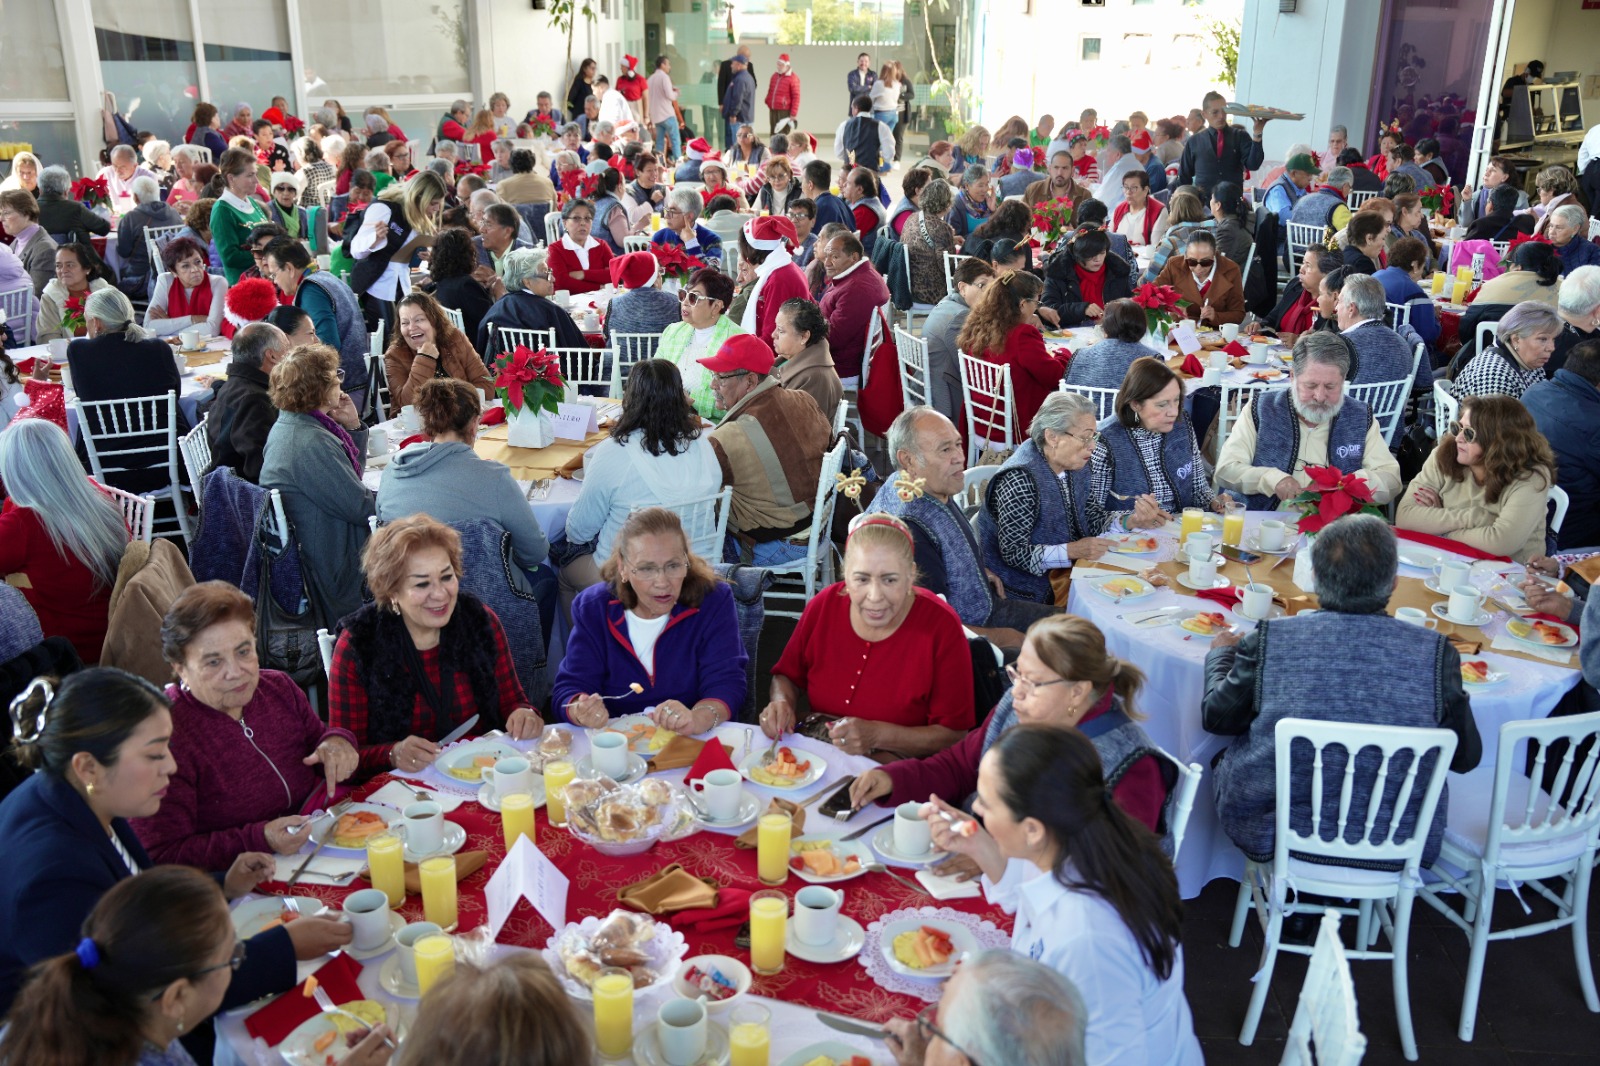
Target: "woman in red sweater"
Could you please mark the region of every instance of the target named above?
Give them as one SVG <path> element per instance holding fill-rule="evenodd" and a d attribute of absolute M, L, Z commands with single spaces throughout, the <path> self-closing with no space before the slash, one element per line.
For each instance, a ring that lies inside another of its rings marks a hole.
<path fill-rule="evenodd" d="M 565 235 L 549 249 L 548 263 L 556 290 L 564 290 L 574 294 L 588 293 L 602 288 L 609 280 L 609 265 L 612 255 L 610 247 L 590 234 L 596 214 L 591 201 L 575 197 L 561 210 Z"/>
<path fill-rule="evenodd" d="M 109 602 L 120 562 L 130 538 L 119 507 L 87 478 L 63 429 L 42 419 L 22 419 L 0 434 L 0 477 L 9 496 L 0 512 L 0 575 L 20 574 L 27 581 L 19 586 L 38 617 L 44 635 L 69 639 L 85 664 L 98 664 L 108 624 Z"/>
<path fill-rule="evenodd" d="M 1017 421 L 1013 434 L 1023 435 L 1044 399 L 1062 383 L 1070 354 L 1052 355 L 1046 348 L 1036 318 L 1044 287 L 1038 277 L 1023 271 L 1005 271 L 983 292 L 956 341 L 959 350 L 1009 367 Z"/>

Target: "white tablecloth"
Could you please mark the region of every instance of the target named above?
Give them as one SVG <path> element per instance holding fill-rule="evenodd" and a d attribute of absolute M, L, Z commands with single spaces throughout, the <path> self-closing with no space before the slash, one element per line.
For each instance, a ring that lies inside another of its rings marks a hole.
<path fill-rule="evenodd" d="M 183 371 L 179 405 L 191 427 L 199 422 L 198 405 L 212 394 L 213 388 L 209 380 L 202 382 L 201 379 L 225 373 L 232 354 L 224 354 L 219 362 L 192 370 Z M 37 344 L 12 350 L 9 354 L 16 360 L 27 358 L 49 358 L 48 344 Z M 218 337 L 207 342 L 207 350 L 228 353 L 231 341 Z M 67 410 L 68 431 L 71 438 L 76 441 L 78 432 L 76 412 L 70 406 Z M 65 396 L 69 400 L 75 397 L 75 393 L 69 388 Z"/>
<path fill-rule="evenodd" d="M 1217 820 L 1209 774 L 1210 761 L 1231 739 L 1208 734 L 1201 726 L 1200 705 L 1204 690 L 1204 663 L 1211 641 L 1172 625 L 1139 629 L 1128 619 L 1162 607 L 1180 605 L 1211 611 L 1225 610 L 1213 602 L 1161 587 L 1149 596 L 1119 604 L 1075 581 L 1072 585 L 1067 609 L 1096 623 L 1105 634 L 1109 651 L 1138 665 L 1147 677 L 1136 707 L 1149 717 L 1141 724 L 1155 743 L 1186 762 L 1197 762 L 1207 769 L 1187 828 L 1177 868 L 1182 895 L 1191 899 L 1214 877 L 1241 877 L 1244 858 L 1223 832 Z M 1503 634 L 1507 616 L 1500 612 L 1483 630 L 1485 651 L 1478 656 L 1509 677 L 1497 685 L 1468 690 L 1484 750 L 1483 766 L 1494 763 L 1498 730 L 1507 722 L 1544 717 L 1579 679 L 1579 671 L 1487 651 L 1490 641 Z M 1113 556 L 1109 557 L 1139 567 L 1175 558 L 1178 540 L 1174 532 L 1157 531 L 1161 550 L 1150 556 Z M 1473 582 L 1486 589 L 1508 565 L 1480 562 L 1473 566 Z M 1246 540 L 1266 514 L 1247 515 Z M 1230 611 L 1230 621 L 1248 632 L 1254 623 Z M 1401 577 L 1425 578 L 1427 572 L 1402 565 Z"/>
<path fill-rule="evenodd" d="M 1260 366 L 1248 366 L 1236 369 L 1230 367 L 1224 370 L 1218 380 L 1209 382 L 1199 378 L 1185 379 L 1185 396 L 1191 396 L 1200 389 L 1225 383 L 1233 387 L 1259 386 L 1263 384 L 1250 376 L 1257 370 L 1274 368 L 1287 371 L 1288 363 L 1280 358 L 1269 358 L 1268 362 Z M 1066 347 L 1076 352 L 1105 338 L 1098 326 L 1084 325 L 1063 330 L 1065 337 L 1054 335 L 1045 337 L 1046 349 L 1053 351 Z M 1164 353 L 1151 346 L 1150 355 L 1172 357 L 1176 353 L 1169 349 Z M 1285 376 L 1270 384 L 1286 386 L 1289 378 Z M 1202 351 L 1198 356 L 1202 362 L 1207 362 L 1210 354 Z M 1287 354 L 1289 349 L 1281 346 L 1277 351 Z"/>

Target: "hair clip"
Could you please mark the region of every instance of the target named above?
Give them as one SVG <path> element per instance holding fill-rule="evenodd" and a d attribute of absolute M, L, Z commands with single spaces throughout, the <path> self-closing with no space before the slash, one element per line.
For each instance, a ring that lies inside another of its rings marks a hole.
<path fill-rule="evenodd" d="M 859 500 L 866 485 L 866 480 L 858 466 L 848 475 L 836 472 L 837 490 L 852 499 Z"/>
<path fill-rule="evenodd" d="M 25 689 L 9 703 L 9 710 L 16 738 L 23 743 L 33 743 L 38 741 L 43 731 L 49 706 L 53 700 L 55 691 L 50 681 L 42 677 L 37 677 L 31 681 Z M 38 710 L 34 715 L 31 730 L 23 723 L 27 712 L 27 703 L 37 688 L 44 691 L 44 699 Z"/>
<path fill-rule="evenodd" d="M 902 501 L 909 502 L 924 495 L 925 478 L 911 478 L 902 473 L 897 476 L 894 486 L 896 492 Z"/>
<path fill-rule="evenodd" d="M 89 970 L 95 969 L 101 961 L 97 946 L 91 937 L 83 937 L 75 948 L 75 953 L 84 969 Z"/>

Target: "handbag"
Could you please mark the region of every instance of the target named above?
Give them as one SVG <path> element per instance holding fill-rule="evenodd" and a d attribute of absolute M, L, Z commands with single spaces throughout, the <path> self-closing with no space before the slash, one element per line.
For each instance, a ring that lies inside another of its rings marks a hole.
<path fill-rule="evenodd" d="M 879 343 L 867 355 L 865 378 L 858 393 L 857 406 L 863 428 L 869 433 L 881 437 L 886 435 L 891 424 L 904 408 L 898 365 L 898 355 L 891 330 L 881 308 L 874 311 L 880 325 Z"/>

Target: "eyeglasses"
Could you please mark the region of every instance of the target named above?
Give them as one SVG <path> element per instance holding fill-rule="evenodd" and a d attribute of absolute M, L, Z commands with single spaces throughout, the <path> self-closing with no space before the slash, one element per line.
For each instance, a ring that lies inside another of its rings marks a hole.
<path fill-rule="evenodd" d="M 1477 442 L 1477 434 L 1473 427 L 1464 424 L 1459 421 L 1452 421 L 1448 427 L 1449 433 L 1460 441 L 1471 444 Z"/>
<path fill-rule="evenodd" d="M 1025 698 L 1037 689 L 1054 685 L 1070 683 L 1067 679 L 1059 679 L 1043 682 L 1037 682 L 1022 676 L 1014 666 L 1006 666 L 1005 671 L 1012 684 L 1016 696 Z"/>
<path fill-rule="evenodd" d="M 936 1037 L 943 1041 L 959 1054 L 965 1057 L 972 1066 L 980 1066 L 979 1061 L 958 1045 L 937 1027 L 934 1020 L 937 1016 L 937 1005 L 930 1005 L 919 1012 L 915 1020 L 921 1039 L 926 1043 L 930 1043 Z"/>
<path fill-rule="evenodd" d="M 1198 268 L 1207 269 L 1211 268 L 1216 262 L 1215 257 L 1210 257 L 1202 259 L 1198 259 L 1186 257 L 1185 261 L 1187 266 L 1192 269 Z"/>
<path fill-rule="evenodd" d="M 630 568 L 635 576 L 651 583 L 664 576 L 669 580 L 678 580 L 686 575 L 688 568 L 687 562 L 677 561 L 663 565 L 647 564 L 633 567 L 630 563 Z"/>
<path fill-rule="evenodd" d="M 1092 447 L 1097 443 L 1102 435 L 1096 430 L 1090 430 L 1086 436 L 1068 432 L 1063 432 L 1063 435 L 1078 441 L 1088 447 Z"/>
<path fill-rule="evenodd" d="M 592 223 L 594 219 L 594 215 L 586 215 L 575 213 L 567 217 L 567 221 L 575 223 Z"/>
<path fill-rule="evenodd" d="M 265 257 L 267 253 L 267 246 L 260 247 L 251 249 L 251 254 L 253 258 L 260 259 Z"/>
<path fill-rule="evenodd" d="M 222 963 L 200 969 L 190 975 L 191 979 L 195 979 L 212 972 L 226 968 L 237 972 L 245 960 L 247 952 L 246 941 L 235 942 L 230 958 Z"/>
<path fill-rule="evenodd" d="M 713 373 L 714 380 L 721 381 L 726 381 L 743 377 L 748 376 L 750 371 L 741 369 L 727 372 Z"/>
<path fill-rule="evenodd" d="M 680 290 L 679 295 L 680 303 L 687 302 L 692 308 L 703 301 L 711 301 L 713 298 L 704 293 L 692 290 Z"/>

